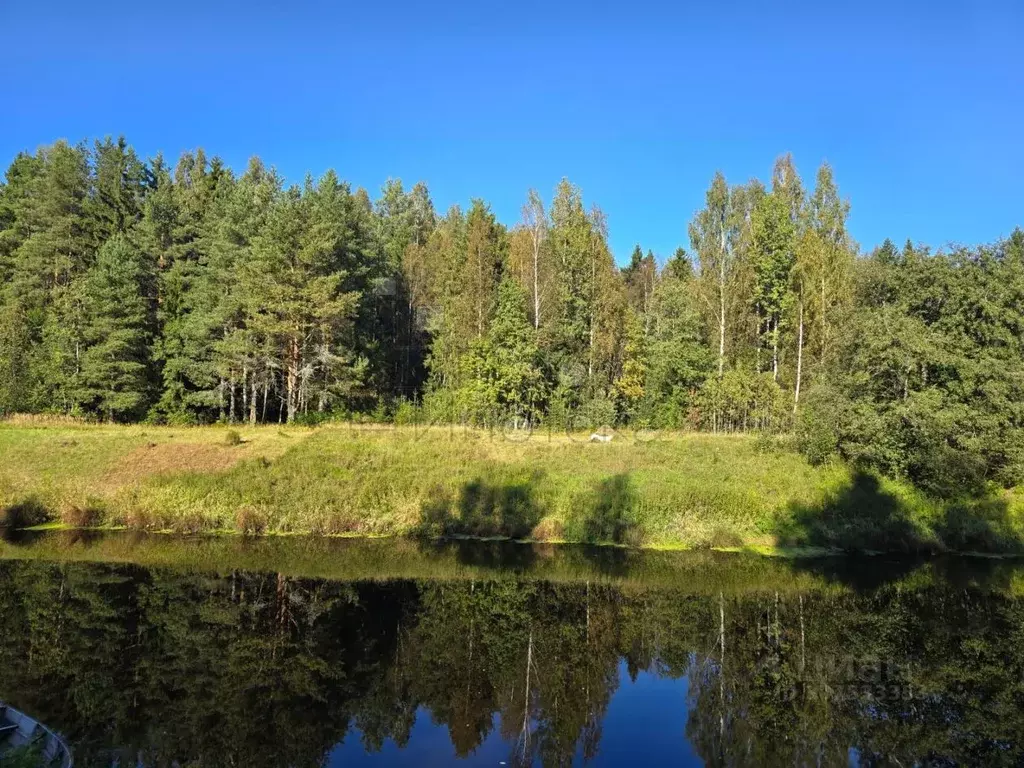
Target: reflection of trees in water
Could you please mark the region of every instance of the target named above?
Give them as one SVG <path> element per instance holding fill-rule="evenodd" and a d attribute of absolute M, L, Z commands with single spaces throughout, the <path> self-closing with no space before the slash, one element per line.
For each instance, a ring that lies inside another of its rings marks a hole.
<path fill-rule="evenodd" d="M 848 764 L 850 745 L 868 762 L 1017 763 L 1022 756 L 1019 739 L 1024 723 L 1024 601 L 966 583 L 922 579 L 858 594 L 843 587 L 804 592 L 732 592 L 701 596 L 681 591 L 583 582 L 558 585 L 537 580 L 335 582 L 236 572 L 220 577 L 154 569 L 0 561 L 0 696 L 64 731 L 78 748 L 76 765 L 100 765 L 111 758 L 110 744 L 155 766 L 190 760 L 202 765 L 315 766 L 355 726 L 368 750 L 379 750 L 387 739 L 406 745 L 419 707 L 448 731 L 456 755 L 470 756 L 490 734 L 504 738 L 513 764 L 562 764 L 599 754 L 602 724 L 620 671 L 689 678 L 689 712 L 685 735 L 708 764 Z"/>

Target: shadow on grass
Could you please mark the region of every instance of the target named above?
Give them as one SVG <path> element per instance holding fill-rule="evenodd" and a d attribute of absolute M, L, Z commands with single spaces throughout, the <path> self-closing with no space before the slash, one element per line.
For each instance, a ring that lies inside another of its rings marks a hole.
<path fill-rule="evenodd" d="M 637 497 L 629 474 L 621 473 L 599 482 L 592 492 L 590 498 L 574 514 L 571 527 L 576 538 L 586 543 L 608 543 L 634 545 L 639 543 L 635 513 Z"/>
<path fill-rule="evenodd" d="M 524 538 L 532 535 L 542 539 L 563 537 L 575 542 L 634 545 L 639 543 L 635 517 L 636 495 L 628 474 L 618 474 L 600 481 L 580 499 L 564 527 L 549 520 L 539 528 L 545 512 L 536 500 L 535 485 L 544 477 L 540 472 L 522 480 L 499 482 L 478 478 L 463 484 L 456 494 L 444 488 L 436 488 L 421 506 L 421 521 L 417 532 L 422 536 L 434 538 L 459 536 Z"/>
<path fill-rule="evenodd" d="M 534 485 L 543 475 L 536 473 L 527 479 L 510 482 L 495 482 L 480 478 L 465 483 L 455 497 L 444 488 L 435 489 L 421 507 L 420 534 L 431 537 L 461 535 L 480 537 L 503 536 L 521 538 L 528 536 L 540 520 L 543 514 L 534 497 Z"/>
<path fill-rule="evenodd" d="M 925 554 L 947 551 L 997 553 L 1021 553 L 1024 549 L 1020 536 L 1010 520 L 1008 503 L 1002 498 L 986 497 L 944 502 L 938 519 L 924 520 L 917 518 L 903 500 L 883 488 L 876 475 L 858 470 L 839 493 L 817 506 L 791 505 L 789 518 L 779 523 L 775 532 L 782 546 L 798 547 L 807 546 L 850 551 Z"/>

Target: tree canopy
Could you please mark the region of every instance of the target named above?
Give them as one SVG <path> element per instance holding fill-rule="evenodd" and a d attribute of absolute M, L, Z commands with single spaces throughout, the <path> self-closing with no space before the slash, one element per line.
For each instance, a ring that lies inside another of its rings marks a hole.
<path fill-rule="evenodd" d="M 425 185 L 388 180 L 376 200 L 331 172 L 290 185 L 256 157 L 240 175 L 200 149 L 185 153 L 173 167 L 160 156 L 142 161 L 123 137 L 91 144 L 57 143 L 13 159 L 0 189 L 0 412 L 51 412 L 105 420 L 175 423 L 316 421 L 362 413 L 383 419 L 414 408 L 418 418 L 531 428 L 615 425 L 724 431 L 796 429 L 803 448 L 814 461 L 833 455 L 917 480 L 937 492 L 1019 482 L 1024 472 L 1021 393 L 1024 376 L 1024 232 L 989 245 L 942 250 L 887 244 L 861 256 L 846 227 L 850 208 L 826 163 L 806 189 L 790 155 L 778 158 L 768 180 L 731 184 L 718 172 L 688 226 L 682 210 L 678 230 L 690 248 L 659 255 L 638 245 L 620 267 L 610 249 L 606 215 L 567 179 L 547 199 L 533 189 L 526 193 L 520 222 L 502 223 L 483 199 L 438 215 Z"/>

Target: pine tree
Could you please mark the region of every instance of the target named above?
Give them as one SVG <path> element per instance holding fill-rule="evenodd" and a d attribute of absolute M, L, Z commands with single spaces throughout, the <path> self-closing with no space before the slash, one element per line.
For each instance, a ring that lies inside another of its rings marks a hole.
<path fill-rule="evenodd" d="M 558 185 L 550 210 L 550 240 L 558 289 L 553 325 L 550 330 L 550 345 L 563 375 L 571 380 L 574 388 L 587 383 L 586 367 L 581 368 L 580 360 L 589 360 L 590 305 L 593 294 L 592 266 L 595 241 L 592 222 L 584 209 L 581 191 L 564 178 Z"/>
<path fill-rule="evenodd" d="M 436 216 L 426 185 L 418 183 L 407 194 L 400 180 L 389 178 L 376 205 L 377 238 L 379 253 L 373 272 L 378 284 L 374 292 L 373 315 L 367 314 L 361 325 L 375 326 L 374 334 L 379 338 L 388 339 L 388 343 L 377 349 L 373 366 L 379 369 L 375 378 L 377 386 L 385 397 L 410 396 L 422 383 L 424 376 L 423 362 L 425 357 L 424 338 L 417 317 L 417 304 L 423 293 L 422 275 L 415 275 L 416 265 L 436 223 Z M 416 285 L 410 284 L 409 279 L 418 281 Z"/>
<path fill-rule="evenodd" d="M 176 166 L 170 186 L 156 173 L 156 190 L 148 200 L 143 224 L 156 250 L 158 271 L 158 317 L 161 333 L 153 355 L 161 367 L 162 393 L 156 409 L 165 419 L 186 421 L 208 418 L 220 404 L 214 346 L 217 336 L 214 311 L 223 297 L 226 286 L 218 284 L 218 276 L 210 273 L 211 261 L 235 181 L 216 159 L 208 166 L 203 150 L 183 154 Z M 166 244 L 168 226 L 171 240 Z"/>
<path fill-rule="evenodd" d="M 475 334 L 470 303 L 466 301 L 462 291 L 464 270 L 466 263 L 466 218 L 458 207 L 454 205 L 440 222 L 428 241 L 426 259 L 433 265 L 432 294 L 435 298 L 428 325 L 431 338 L 427 364 L 430 374 L 430 387 L 434 390 L 456 390 L 461 384 L 461 362 Z"/>
<path fill-rule="evenodd" d="M 144 254 L 123 235 L 117 234 L 106 241 L 85 278 L 83 289 L 84 328 L 82 334 L 83 347 L 80 373 L 76 380 L 75 400 L 78 407 L 87 412 L 100 414 L 106 419 L 123 421 L 137 419 L 144 415 L 151 399 L 151 374 L 150 345 L 152 336 L 150 299 L 153 287 L 153 272 Z"/>
<path fill-rule="evenodd" d="M 331 171 L 316 184 L 308 179 L 303 190 L 292 187 L 272 203 L 265 222 L 253 239 L 250 259 L 241 268 L 244 324 L 236 336 L 225 337 L 228 344 L 224 358 L 234 361 L 243 382 L 247 381 L 253 340 L 273 351 L 283 378 L 282 407 L 289 423 L 312 408 L 322 412 L 359 377 L 353 367 L 351 326 L 360 294 L 344 291 L 345 265 L 346 190 Z"/>
<path fill-rule="evenodd" d="M 607 228 L 604 215 L 596 206 L 586 213 L 580 189 L 564 178 L 558 187 L 550 210 L 551 222 L 549 237 L 558 292 L 551 325 L 543 334 L 545 348 L 550 356 L 558 380 L 556 397 L 560 408 L 567 411 L 577 408 L 587 399 L 607 400 L 616 373 L 615 366 L 620 350 L 618 330 L 622 327 L 625 303 L 621 280 L 607 243 Z"/>
<path fill-rule="evenodd" d="M 5 182 L 0 188 L 0 414 L 22 410 L 30 410 L 33 406 L 31 394 L 35 388 L 30 385 L 29 370 L 33 334 L 32 317 L 28 311 L 26 289 L 32 290 L 24 281 L 27 275 L 22 274 L 21 281 L 17 279 L 21 270 L 19 250 L 24 242 L 33 234 L 33 227 L 38 225 L 29 214 L 32 198 L 39 186 L 39 179 L 45 169 L 42 155 L 33 156 L 23 153 L 17 156 L 6 173 Z M 33 298 L 40 299 L 35 291 L 31 291 Z"/>
<path fill-rule="evenodd" d="M 11 399 L 18 407 L 33 410 L 70 410 L 72 403 L 71 393 L 80 365 L 81 341 L 81 280 L 93 257 L 85 209 L 89 192 L 89 172 L 87 152 L 82 148 L 60 142 L 37 153 L 37 169 L 22 198 L 12 201 L 15 207 L 16 227 L 23 235 L 11 258 L 10 281 L 5 291 L 5 329 L 0 332 L 0 345 L 7 339 L 12 346 L 0 354 L 18 373 Z"/>
<path fill-rule="evenodd" d="M 654 254 L 649 250 L 645 256 L 638 243 L 634 248 L 629 265 L 622 270 L 622 276 L 625 283 L 627 298 L 632 308 L 639 318 L 646 332 L 649 326 L 649 319 L 657 273 L 657 266 Z"/>
<path fill-rule="evenodd" d="M 115 142 L 109 137 L 94 143 L 91 192 L 86 209 L 92 233 L 94 246 L 98 248 L 114 235 L 128 233 L 141 218 L 144 202 L 145 189 L 149 180 L 148 170 L 122 136 Z"/>

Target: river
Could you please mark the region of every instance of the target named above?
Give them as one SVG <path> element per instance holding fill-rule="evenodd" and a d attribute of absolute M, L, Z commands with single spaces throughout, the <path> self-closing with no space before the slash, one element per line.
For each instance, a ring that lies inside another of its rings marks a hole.
<path fill-rule="evenodd" d="M 397 540 L 191 538 L 63 533 L 20 534 L 0 543 L 0 698 L 65 735 L 79 766 L 235 766 L 466 765 L 1020 765 L 1024 759 L 1024 567 L 1012 561 L 965 558 L 910 560 L 874 557 L 789 560 L 715 552 L 674 553 L 479 542 L 422 543 Z"/>

